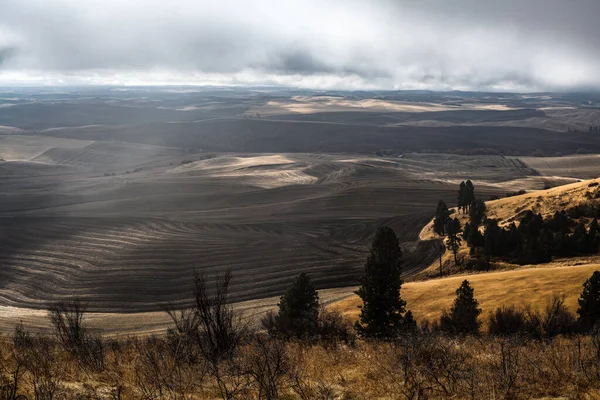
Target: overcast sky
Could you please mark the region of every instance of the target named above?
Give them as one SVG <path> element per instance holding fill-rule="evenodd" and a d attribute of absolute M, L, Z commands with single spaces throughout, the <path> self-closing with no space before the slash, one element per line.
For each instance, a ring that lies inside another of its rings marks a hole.
<path fill-rule="evenodd" d="M 169 84 L 286 85 L 311 88 L 366 89 L 454 89 L 527 91 L 600 89 L 600 0 L 338 0 L 100 0 L 0 0 L 0 84 Z"/>

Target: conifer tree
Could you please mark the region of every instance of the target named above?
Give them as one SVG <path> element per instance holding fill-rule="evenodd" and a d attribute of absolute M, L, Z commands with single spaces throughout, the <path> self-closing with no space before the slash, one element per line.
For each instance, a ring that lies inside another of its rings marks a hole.
<path fill-rule="evenodd" d="M 406 302 L 399 296 L 402 283 L 401 277 L 401 262 L 402 254 L 397 236 L 390 227 L 380 227 L 376 233 L 365 266 L 364 274 L 360 280 L 361 285 L 355 293 L 362 299 L 363 304 L 359 319 L 354 326 L 360 337 L 371 338 L 387 339 L 397 337 L 403 329 L 403 318 Z"/>
<path fill-rule="evenodd" d="M 456 291 L 456 298 L 449 314 L 443 313 L 441 320 L 441 329 L 447 332 L 458 334 L 478 334 L 481 323 L 478 318 L 482 311 L 478 307 L 478 302 L 474 297 L 474 291 L 469 284 L 468 280 L 464 280 L 461 285 Z"/>
<path fill-rule="evenodd" d="M 475 189 L 473 184 L 471 180 L 466 180 L 465 185 L 463 200 L 463 206 L 465 210 L 470 212 L 471 208 L 475 201 Z"/>
<path fill-rule="evenodd" d="M 460 210 L 464 211 L 465 201 L 465 189 L 466 185 L 464 181 L 462 181 L 459 186 L 459 188 L 457 200 L 457 204 L 458 210 Z"/>
<path fill-rule="evenodd" d="M 478 228 L 487 216 L 487 208 L 485 202 L 482 200 L 475 200 L 472 205 L 469 212 L 471 227 L 474 228 Z"/>
<path fill-rule="evenodd" d="M 446 232 L 447 236 L 446 243 L 447 248 L 451 250 L 453 253 L 455 265 L 458 265 L 458 251 L 460 247 L 462 241 L 461 236 L 461 226 L 460 221 L 456 218 L 450 220 L 446 226 Z"/>
<path fill-rule="evenodd" d="M 280 299 L 279 305 L 279 311 L 275 318 L 275 329 L 284 336 L 302 338 L 313 336 L 317 333 L 318 326 L 319 304 L 319 298 L 316 290 L 310 281 L 309 276 L 305 273 L 300 273 L 294 280 Z"/>
<path fill-rule="evenodd" d="M 579 316 L 579 322 L 582 328 L 586 330 L 593 328 L 596 324 L 600 322 L 600 271 L 595 271 L 589 279 L 587 279 L 583 285 L 584 288 L 578 301 L 579 305 L 577 312 Z"/>
<path fill-rule="evenodd" d="M 442 236 L 445 234 L 445 227 L 450 219 L 450 212 L 445 202 L 440 199 L 437 206 L 436 213 L 434 220 L 434 231 L 437 235 Z"/>

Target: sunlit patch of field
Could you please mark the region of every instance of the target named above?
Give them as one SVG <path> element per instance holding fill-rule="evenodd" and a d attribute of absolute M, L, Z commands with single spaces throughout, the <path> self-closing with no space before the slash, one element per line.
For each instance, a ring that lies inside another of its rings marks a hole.
<path fill-rule="evenodd" d="M 463 280 L 468 279 L 474 289 L 474 294 L 477 299 L 482 310 L 482 318 L 486 320 L 497 307 L 513 305 L 519 307 L 530 305 L 533 309 L 542 310 L 545 306 L 548 300 L 554 296 L 564 296 L 566 305 L 572 313 L 577 311 L 577 300 L 581 294 L 583 282 L 591 276 L 593 272 L 600 269 L 600 264 L 590 264 L 580 266 L 527 268 L 516 270 L 457 276 L 418 282 L 405 283 L 402 287 L 401 295 L 407 302 L 407 309 L 411 310 L 418 321 L 433 321 L 439 319 L 443 310 L 451 307 L 455 297 L 455 292 Z M 361 299 L 354 295 L 331 305 L 332 309 L 338 310 L 351 319 L 356 320 L 360 312 Z"/>
<path fill-rule="evenodd" d="M 463 104 L 459 106 L 445 105 L 436 103 L 395 101 L 375 99 L 362 99 L 358 100 L 332 96 L 294 96 L 290 100 L 282 101 L 269 101 L 263 105 L 250 108 L 245 114 L 248 115 L 254 115 L 258 114 L 266 116 L 292 113 L 309 114 L 323 112 L 348 111 L 395 112 L 424 112 L 458 110 L 511 110 L 514 109 L 500 104 Z"/>
<path fill-rule="evenodd" d="M 123 313 L 90 312 L 86 314 L 85 320 L 90 329 L 101 333 L 107 337 L 126 337 L 130 335 L 143 336 L 158 334 L 164 334 L 172 325 L 172 321 L 165 311 L 153 311 L 151 312 Z M 0 333 L 9 334 L 13 332 L 16 325 L 23 323 L 30 329 L 34 331 L 48 332 L 51 328 L 47 310 L 25 308 L 10 306 L 0 306 Z M 233 303 L 233 307 L 251 327 L 259 327 L 261 319 L 267 311 L 276 310 L 280 298 L 279 296 Z M 352 288 L 319 289 L 319 296 L 320 304 L 327 306 L 335 303 L 352 295 Z"/>
<path fill-rule="evenodd" d="M 261 156 L 233 157 L 220 157 L 188 163 L 168 170 L 167 173 L 180 174 L 201 174 L 209 177 L 239 180 L 261 188 L 275 188 L 290 185 L 317 183 L 318 177 L 311 175 L 306 172 L 310 167 L 309 163 L 298 162 L 282 155 L 263 155 Z"/>
<path fill-rule="evenodd" d="M 544 175 L 555 175 L 566 177 L 579 177 L 594 178 L 600 175 L 600 155 L 596 154 L 577 155 L 558 157 L 520 157 L 521 160 Z"/>
<path fill-rule="evenodd" d="M 27 161 L 36 157 L 53 148 L 59 147 L 73 149 L 80 149 L 94 142 L 93 141 L 42 136 L 30 135 L 20 135 L 12 134 L 10 135 L 0 135 L 0 158 L 9 161 Z"/>

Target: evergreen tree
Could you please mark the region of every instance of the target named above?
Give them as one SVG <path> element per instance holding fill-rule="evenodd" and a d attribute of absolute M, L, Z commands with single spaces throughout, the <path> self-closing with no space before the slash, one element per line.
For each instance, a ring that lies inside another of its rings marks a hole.
<path fill-rule="evenodd" d="M 465 191 L 466 185 L 464 181 L 462 181 L 459 186 L 459 188 L 457 200 L 457 205 L 459 210 L 463 210 L 464 212 L 465 202 Z"/>
<path fill-rule="evenodd" d="M 460 221 L 456 218 L 449 221 L 445 228 L 447 236 L 446 243 L 446 247 L 452 251 L 454 256 L 455 265 L 458 265 L 458 251 L 460 247 L 462 241 L 461 236 L 461 226 Z"/>
<path fill-rule="evenodd" d="M 579 305 L 577 312 L 579 316 L 579 322 L 582 328 L 586 330 L 593 328 L 596 324 L 600 322 L 600 271 L 595 271 L 591 277 L 584 282 L 582 293 L 578 301 Z"/>
<path fill-rule="evenodd" d="M 496 219 L 486 218 L 485 223 L 485 228 L 483 238 L 483 244 L 484 250 L 486 257 L 487 268 L 489 271 L 490 267 L 491 257 L 499 255 L 501 250 L 502 242 L 501 236 L 503 231 L 500 228 Z"/>
<path fill-rule="evenodd" d="M 588 232 L 588 247 L 587 252 L 591 254 L 597 253 L 599 249 L 600 241 L 599 236 L 600 232 L 598 222 L 595 218 L 590 224 Z"/>
<path fill-rule="evenodd" d="M 437 235 L 442 236 L 445 234 L 445 227 L 449 220 L 451 215 L 445 202 L 440 199 L 437 206 L 436 213 L 434 220 L 434 231 Z"/>
<path fill-rule="evenodd" d="M 469 212 L 471 227 L 478 228 L 487 216 L 487 208 L 485 202 L 482 200 L 475 200 L 472 205 Z"/>
<path fill-rule="evenodd" d="M 294 280 L 280 299 L 279 305 L 279 311 L 275 318 L 275 327 L 282 336 L 290 337 L 303 338 L 312 336 L 316 334 L 318 327 L 319 299 L 317 291 L 311 283 L 309 276 L 305 273 L 300 273 Z"/>
<path fill-rule="evenodd" d="M 372 338 L 387 339 L 397 337 L 403 328 L 403 315 L 406 303 L 400 296 L 402 281 L 400 277 L 401 273 L 401 261 L 402 255 L 397 236 L 390 227 L 380 227 L 376 233 L 365 266 L 364 274 L 360 280 L 361 285 L 355 293 L 362 299 L 363 304 L 359 319 L 355 325 L 356 333 L 365 338 Z"/>
<path fill-rule="evenodd" d="M 464 204 L 463 205 L 465 209 L 465 210 L 470 212 L 471 208 L 475 201 L 475 189 L 473 184 L 471 180 L 467 180 L 465 184 L 465 187 L 463 200 Z"/>
<path fill-rule="evenodd" d="M 464 280 L 461 285 L 456 291 L 456 298 L 449 314 L 443 313 L 441 320 L 441 329 L 447 332 L 458 334 L 478 334 L 481 323 L 478 318 L 482 311 L 478 307 L 478 302 L 474 297 L 474 291 L 470 286 L 468 280 Z"/>

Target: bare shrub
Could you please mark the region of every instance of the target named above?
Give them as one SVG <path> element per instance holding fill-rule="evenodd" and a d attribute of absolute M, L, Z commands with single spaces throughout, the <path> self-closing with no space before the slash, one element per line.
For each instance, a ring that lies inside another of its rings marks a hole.
<path fill-rule="evenodd" d="M 577 325 L 576 320 L 573 314 L 569 312 L 565 305 L 564 296 L 562 297 L 554 296 L 549 302 L 546 307 L 542 326 L 546 337 L 549 338 L 562 334 L 571 334 L 576 332 Z"/>
<path fill-rule="evenodd" d="M 199 319 L 195 309 L 187 309 L 177 310 L 171 307 L 165 310 L 176 327 L 167 329 L 167 340 L 172 352 L 180 362 L 192 364 L 199 362 L 202 357 L 201 346 L 199 332 Z"/>
<path fill-rule="evenodd" d="M 517 338 L 509 338 L 500 341 L 499 346 L 499 363 L 498 367 L 499 375 L 499 386 L 503 393 L 503 398 L 513 398 L 517 395 L 518 389 L 518 383 L 522 370 L 522 342 Z"/>
<path fill-rule="evenodd" d="M 274 400 L 278 399 L 280 387 L 288 375 L 291 369 L 291 363 L 284 341 L 277 339 L 269 339 L 259 334 L 255 339 L 253 344 L 248 350 L 245 357 L 248 372 L 257 386 L 259 399 Z"/>
<path fill-rule="evenodd" d="M 329 311 L 323 307 L 319 312 L 318 321 L 318 331 L 320 342 L 327 346 L 334 346 L 340 343 L 343 343 L 347 345 L 354 345 L 356 341 L 356 335 L 352 325 L 339 311 Z"/>
<path fill-rule="evenodd" d="M 495 312 L 490 315 L 488 326 L 488 333 L 492 335 L 502 336 L 506 336 L 518 334 L 526 332 L 526 317 L 525 313 L 514 306 L 505 306 L 496 309 Z"/>
<path fill-rule="evenodd" d="M 270 310 L 266 312 L 266 314 L 260 319 L 261 327 L 265 330 L 271 335 L 276 336 L 278 331 L 278 326 L 275 312 L 271 310 Z"/>
<path fill-rule="evenodd" d="M 53 305 L 49 309 L 48 315 L 54 329 L 56 337 L 68 352 L 78 359 L 84 368 L 90 368 L 94 370 L 102 370 L 104 367 L 104 346 L 101 337 L 90 333 L 84 324 L 84 320 L 87 306 L 78 300 L 74 300 L 69 302 L 63 302 Z"/>
<path fill-rule="evenodd" d="M 26 361 L 26 367 L 31 379 L 31 384 L 33 388 L 33 392 L 35 400 L 51 400 L 64 398 L 65 390 L 64 383 L 67 371 L 64 367 L 68 364 L 68 360 L 63 357 L 60 350 L 53 342 L 46 338 L 42 337 L 37 337 L 32 340 L 30 347 L 27 348 Z"/>
<path fill-rule="evenodd" d="M 419 344 L 417 356 L 420 361 L 420 369 L 430 384 L 434 394 L 446 396 L 455 396 L 464 386 L 469 384 L 472 378 L 473 371 L 470 367 L 471 361 L 471 354 L 461 349 L 455 341 L 437 336 L 428 336 Z"/>
<path fill-rule="evenodd" d="M 577 322 L 575 316 L 569 312 L 564 303 L 564 297 L 554 296 L 547 304 L 543 313 L 534 310 L 527 306 L 525 308 L 525 313 L 526 319 L 525 330 L 530 337 L 538 339 L 551 339 L 558 335 L 572 334 L 577 332 Z"/>
<path fill-rule="evenodd" d="M 241 316 L 235 315 L 233 309 L 228 303 L 228 290 L 232 275 L 229 271 L 215 281 L 215 293 L 211 296 L 207 290 L 205 277 L 195 271 L 194 276 L 194 292 L 196 311 L 198 322 L 199 339 L 200 349 L 204 357 L 208 361 L 209 371 L 216 381 L 221 397 L 225 399 L 231 399 L 235 398 L 245 391 L 249 382 L 248 377 L 235 357 L 235 353 L 243 339 L 247 337 L 249 332 L 247 324 L 242 321 Z"/>
<path fill-rule="evenodd" d="M 136 386 L 143 400 L 168 398 L 177 399 L 189 399 L 201 386 L 204 371 L 198 368 L 193 368 L 188 365 L 183 365 L 172 351 L 168 343 L 157 338 L 151 338 L 136 343 L 136 351 L 138 355 L 135 368 Z"/>
<path fill-rule="evenodd" d="M 18 324 L 13 335 L 13 346 L 5 355 L 3 352 L 0 362 L 0 400 L 11 400 L 24 399 L 25 397 L 19 394 L 26 370 L 25 359 L 23 352 L 27 346 L 31 344 L 30 335 L 24 329 L 22 324 Z"/>
<path fill-rule="evenodd" d="M 212 296 L 208 293 L 205 276 L 196 272 L 194 276 L 194 295 L 202 350 L 205 357 L 213 362 L 217 362 L 222 359 L 231 357 L 248 332 L 247 324 L 243 323 L 240 316 L 236 316 L 232 308 L 228 303 L 228 290 L 232 275 L 229 271 L 215 281 L 215 292 Z"/>
<path fill-rule="evenodd" d="M 406 399 L 426 398 L 432 391 L 431 387 L 427 383 L 424 374 L 421 372 L 419 354 L 425 336 L 413 335 L 405 335 L 396 340 L 384 346 L 390 346 L 385 352 L 391 355 L 391 359 L 387 365 L 383 364 L 383 370 L 391 381 L 395 389 L 401 393 Z"/>

